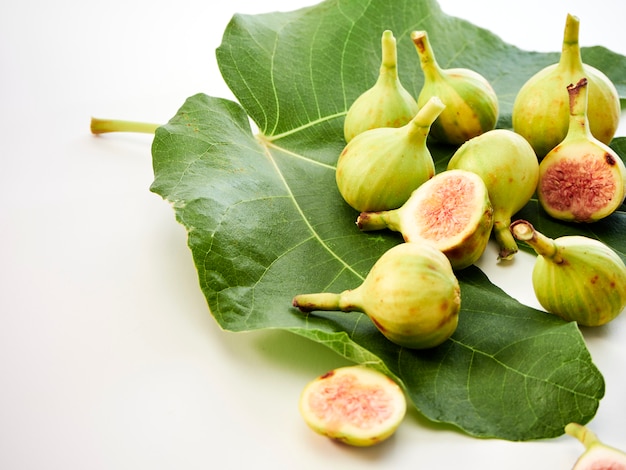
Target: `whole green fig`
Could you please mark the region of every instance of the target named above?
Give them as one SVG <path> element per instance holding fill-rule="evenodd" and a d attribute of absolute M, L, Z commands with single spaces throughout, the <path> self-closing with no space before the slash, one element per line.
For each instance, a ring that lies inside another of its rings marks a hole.
<path fill-rule="evenodd" d="M 405 204 L 399 208 L 387 211 L 362 212 L 357 219 L 357 226 L 364 231 L 388 229 L 400 232 L 406 242 L 419 242 L 425 240 L 432 243 L 447 256 L 454 270 L 459 270 L 470 266 L 480 258 L 488 243 L 493 224 L 493 211 L 486 186 L 480 176 L 468 171 L 458 169 L 445 171 L 436 175 L 415 190 Z"/>
<path fill-rule="evenodd" d="M 336 171 L 336 181 L 340 194 L 348 204 L 358 211 L 383 210 L 398 207 L 406 201 L 413 190 L 433 176 L 435 172 L 434 163 L 426 142 L 431 125 L 444 108 L 444 104 L 434 96 L 414 117 L 408 124 L 399 128 L 377 128 L 360 133 L 345 146 L 338 159 Z"/>
<path fill-rule="evenodd" d="M 495 128 L 499 111 L 498 98 L 490 83 L 481 74 L 466 68 L 456 68 L 444 69 L 439 66 L 432 48 L 426 31 L 413 31 L 411 36 L 420 59 L 420 64 L 424 74 L 424 83 L 417 100 L 418 106 L 422 107 L 432 96 L 438 96 L 445 104 L 446 108 L 432 125 L 431 134 L 433 138 L 443 143 L 454 145 L 459 145 L 471 138 Z"/>
<path fill-rule="evenodd" d="M 365 366 L 345 366 L 330 371 L 316 378 L 307 384 L 301 394 L 299 402 L 299 410 L 307 425 L 316 432 L 322 435 L 349 445 L 363 447 L 375 445 L 391 437 L 402 422 L 406 412 L 406 399 L 403 391 L 397 383 L 381 372 Z"/>
<path fill-rule="evenodd" d="M 539 167 L 536 155 L 529 143 L 520 135 L 509 130 L 495 129 L 466 141 L 453 155 L 448 164 L 448 169 L 464 169 L 478 174 L 485 182 L 494 213 L 493 234 L 499 248 L 499 259 L 510 260 L 519 249 L 509 229 L 512 216 L 525 206 L 533 195 L 538 181 Z"/>
<path fill-rule="evenodd" d="M 565 433 L 580 441 L 585 446 L 585 451 L 578 459 L 571 470 L 626 470 L 626 453 L 613 447 L 607 445 L 600 441 L 596 434 L 586 427 L 577 423 L 569 423 L 565 428 Z"/>
<path fill-rule="evenodd" d="M 568 321 L 574 321 L 583 326 L 598 326 L 606 324 L 618 316 L 626 306 L 626 266 L 617 253 L 600 241 L 586 237 L 573 235 L 551 239 L 540 233 L 527 221 L 520 219 L 511 223 L 511 229 L 514 236 L 530 245 L 538 254 L 532 273 L 532 284 L 537 299 L 547 312 L 554 314 Z"/>
<path fill-rule="evenodd" d="M 344 123 L 344 136 L 347 143 L 357 135 L 366 130 L 381 127 L 400 127 L 406 124 L 417 114 L 418 108 L 415 98 L 404 88 L 399 79 L 397 64 L 397 51 L 396 40 L 391 31 L 387 30 L 383 32 L 381 41 L 382 49 L 382 56 L 378 79 L 372 87 L 363 93 L 353 102 L 348 111 Z"/>
<path fill-rule="evenodd" d="M 569 129 L 563 141 L 547 154 L 539 166 L 539 179 L 537 189 L 538 200 L 546 212 L 556 219 L 572 222 L 594 222 L 608 216 L 620 207 L 626 195 L 626 168 L 620 157 L 608 146 L 597 139 L 590 133 L 587 115 L 588 83 L 585 77 L 576 83 L 568 85 L 567 90 L 570 97 Z"/>
<path fill-rule="evenodd" d="M 587 77 L 589 84 L 589 107 L 588 114 L 591 133 L 603 143 L 609 144 L 618 128 L 621 110 L 619 96 L 614 84 L 602 71 L 582 62 L 579 41 L 579 19 L 568 13 L 565 25 L 561 55 L 559 62 L 546 67 L 535 74 L 520 89 L 514 102 L 512 113 L 513 130 L 526 138 L 531 144 L 540 159 L 560 143 L 568 132 L 569 100 L 565 90 L 568 85 L 576 82 L 582 77 Z"/>
<path fill-rule="evenodd" d="M 378 259 L 360 286 L 352 290 L 347 290 L 340 293 L 318 293 L 297 295 L 293 300 L 293 305 L 302 311 L 329 310 L 365 313 L 384 336 L 395 344 L 409 348 L 418 349 L 432 348 L 442 343 L 450 337 L 457 327 L 461 300 L 459 283 L 448 260 L 442 252 L 429 242 L 402 243 L 391 248 Z"/>

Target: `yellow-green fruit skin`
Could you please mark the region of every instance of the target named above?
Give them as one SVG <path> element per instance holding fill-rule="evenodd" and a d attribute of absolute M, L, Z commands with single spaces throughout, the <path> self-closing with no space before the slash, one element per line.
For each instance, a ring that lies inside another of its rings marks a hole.
<path fill-rule="evenodd" d="M 621 111 L 619 96 L 614 85 L 602 72 L 587 64 L 583 65 L 583 72 L 563 70 L 554 64 L 540 71 L 528 80 L 520 90 L 514 102 L 512 114 L 513 130 L 527 139 L 531 144 L 537 155 L 541 159 L 564 139 L 568 131 L 569 123 L 569 97 L 566 86 L 578 82 L 583 75 L 589 81 L 587 114 L 592 135 L 605 144 L 609 144 L 618 128 Z"/>
<path fill-rule="evenodd" d="M 499 110 L 497 95 L 488 81 L 481 75 L 471 70 L 459 68 L 443 70 L 441 80 L 426 81 L 418 96 L 417 103 L 420 108 L 433 96 L 438 96 L 446 104 L 446 108 L 432 125 L 430 135 L 440 142 L 452 145 L 460 145 L 470 139 L 495 128 L 497 122 Z"/>
<path fill-rule="evenodd" d="M 350 142 L 354 137 L 365 131 L 381 127 L 401 127 L 407 124 L 418 112 L 417 100 L 404 88 L 398 76 L 397 51 L 396 40 L 390 30 L 385 30 L 382 35 L 381 40 L 382 55 L 378 78 L 373 86 L 361 94 L 352 104 L 348 110 L 344 123 L 344 135 L 346 142 Z"/>
<path fill-rule="evenodd" d="M 357 135 L 367 130 L 382 127 L 401 127 L 406 124 L 417 114 L 418 110 L 415 98 L 403 88 L 373 87 L 365 92 L 356 99 L 348 111 L 344 124 L 344 136 L 347 143 Z"/>
<path fill-rule="evenodd" d="M 360 305 L 365 312 L 388 339 L 396 344 L 414 349 L 432 348 L 442 343 L 452 335 L 457 327 L 461 300 L 459 283 L 446 256 L 430 243 L 402 243 L 389 250 L 378 260 L 359 289 Z"/>
<path fill-rule="evenodd" d="M 547 312 L 554 314 L 568 321 L 574 321 L 583 326 L 599 326 L 607 323 L 617 317 L 626 308 L 626 267 L 620 257 L 615 252 L 599 241 L 579 236 L 565 236 L 558 239 L 557 257 L 564 259 L 559 263 L 541 256 L 537 257 L 532 274 L 532 282 L 537 299 Z"/>
<path fill-rule="evenodd" d="M 400 130 L 391 128 L 378 128 L 361 133 L 349 142 L 340 155 L 336 171 L 336 181 L 340 194 L 349 205 L 358 211 L 371 211 L 384 210 L 399 207 L 409 198 L 413 190 L 436 174 L 434 164 L 431 156 L 421 143 L 415 144 Z"/>
<path fill-rule="evenodd" d="M 490 199 L 495 211 L 508 213 L 509 217 L 526 205 L 535 191 L 538 180 L 539 166 L 537 159 L 528 142 L 521 136 L 509 130 L 503 129 L 495 129 L 464 143 L 453 155 L 448 164 L 448 169 L 463 169 L 479 175 L 484 181 L 488 191 Z"/>

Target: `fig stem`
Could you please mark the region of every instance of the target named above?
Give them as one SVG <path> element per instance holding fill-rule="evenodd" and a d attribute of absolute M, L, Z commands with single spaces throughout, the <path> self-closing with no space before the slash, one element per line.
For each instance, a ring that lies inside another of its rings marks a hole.
<path fill-rule="evenodd" d="M 426 31 L 413 31 L 411 34 L 411 38 L 415 46 L 417 52 L 420 59 L 421 67 L 427 81 L 434 81 L 440 79 L 442 76 L 442 71 L 437 61 Z"/>
<path fill-rule="evenodd" d="M 588 450 L 591 446 L 600 442 L 600 441 L 596 434 L 584 426 L 577 423 L 570 423 L 565 426 L 565 433 L 579 440 Z"/>
<path fill-rule="evenodd" d="M 348 312 L 361 310 L 353 300 L 356 300 L 358 289 L 353 290 L 347 290 L 338 294 L 336 293 L 324 293 L 302 294 L 296 295 L 293 300 L 292 305 L 303 312 L 310 312 L 315 310 L 324 311 L 339 311 Z"/>
<path fill-rule="evenodd" d="M 591 139 L 592 137 L 589 125 L 587 113 L 588 99 L 588 79 L 582 78 L 575 84 L 571 84 L 567 86 L 567 91 L 569 95 L 569 125 L 566 139 L 579 138 Z"/>
<path fill-rule="evenodd" d="M 496 242 L 499 248 L 498 259 L 503 260 L 510 260 L 518 251 L 518 246 L 510 230 L 508 222 L 497 220 L 495 220 L 492 231 L 496 240 Z"/>
<path fill-rule="evenodd" d="M 418 112 L 411 122 L 415 126 L 421 128 L 429 128 L 437 118 L 445 107 L 445 105 L 439 97 L 435 96 L 430 98 Z"/>
<path fill-rule="evenodd" d="M 104 119 L 92 117 L 91 119 L 90 128 L 91 132 L 96 135 L 105 133 L 118 132 L 126 132 L 141 133 L 154 134 L 157 128 L 160 127 L 160 124 L 113 119 Z"/>
<path fill-rule="evenodd" d="M 363 231 L 372 231 L 386 229 L 388 228 L 392 230 L 399 231 L 399 219 L 395 210 L 383 211 L 361 212 L 357 219 L 356 223 L 359 229 Z"/>
<path fill-rule="evenodd" d="M 394 79 L 398 77 L 397 66 L 397 47 L 395 38 L 391 30 L 384 30 L 381 40 L 382 52 L 381 66 L 380 70 L 381 74 L 385 74 L 391 75 Z"/>
<path fill-rule="evenodd" d="M 563 261 L 556 244 L 554 240 L 540 233 L 527 221 L 520 219 L 513 222 L 510 226 L 510 230 L 515 238 L 525 242 L 533 248 L 537 254 L 553 261 L 558 264 Z"/>
<path fill-rule="evenodd" d="M 574 73 L 583 73 L 583 65 L 579 42 L 579 28 L 580 22 L 578 17 L 568 14 L 566 20 L 563 37 L 562 51 L 558 66 Z"/>

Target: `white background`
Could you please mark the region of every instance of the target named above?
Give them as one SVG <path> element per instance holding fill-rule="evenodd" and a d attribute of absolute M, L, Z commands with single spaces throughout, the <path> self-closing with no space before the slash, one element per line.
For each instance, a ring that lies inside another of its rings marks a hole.
<path fill-rule="evenodd" d="M 184 232 L 167 203 L 148 191 L 152 176 L 149 135 L 118 134 L 96 137 L 89 134 L 90 116 L 108 117 L 165 123 L 189 95 L 199 92 L 232 98 L 219 73 L 213 53 L 233 12 L 256 13 L 299 8 L 315 1 L 269 0 L 214 2 L 193 0 L 26 1 L 1 3 L 0 18 L 0 469 L 156 469 L 319 468 L 364 469 L 375 468 L 570 469 L 583 447 L 569 436 L 537 442 L 519 443 L 471 438 L 450 428 L 430 424 L 412 410 L 392 440 L 371 449 L 355 449 L 333 443 L 306 428 L 297 410 L 297 399 L 304 385 L 316 376 L 347 362 L 321 346 L 278 330 L 236 335 L 221 331 L 209 313 L 200 290 Z M 527 49 L 559 51 L 566 13 L 581 17 L 581 44 L 601 44 L 626 55 L 625 10 L 622 2 L 601 0 L 503 2 L 499 0 L 441 0 L 444 11 L 493 30 L 505 40 Z M 609 443 L 626 449 L 626 381 L 624 370 L 626 347 L 626 316 L 622 316 L 606 327 L 584 332 L 589 348 L 607 383 L 607 393 L 590 427 Z M 537 306 L 530 287 L 530 257 L 518 256 L 514 269 L 497 265 L 492 246 L 480 262 L 492 279 L 526 304 Z"/>

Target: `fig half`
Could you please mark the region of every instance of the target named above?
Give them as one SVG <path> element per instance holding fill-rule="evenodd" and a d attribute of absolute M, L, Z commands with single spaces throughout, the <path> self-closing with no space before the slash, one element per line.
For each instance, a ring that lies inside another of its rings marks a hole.
<path fill-rule="evenodd" d="M 348 366 L 332 370 L 318 377 L 306 385 L 299 400 L 300 413 L 308 426 L 317 433 L 353 446 L 365 447 L 380 443 L 393 435 L 401 423 L 406 413 L 406 398 L 400 386 L 386 375 L 373 369 L 362 366 Z"/>
<path fill-rule="evenodd" d="M 483 253 L 488 243 L 493 226 L 493 209 L 485 183 L 476 173 L 460 169 L 454 169 L 439 173 L 415 190 L 407 202 L 397 209 L 387 211 L 369 212 L 362 212 L 357 219 L 357 226 L 364 231 L 387 229 L 400 232 L 406 242 L 428 241 L 433 244 L 447 256 L 454 270 L 458 270 L 468 267 L 477 261 Z"/>

